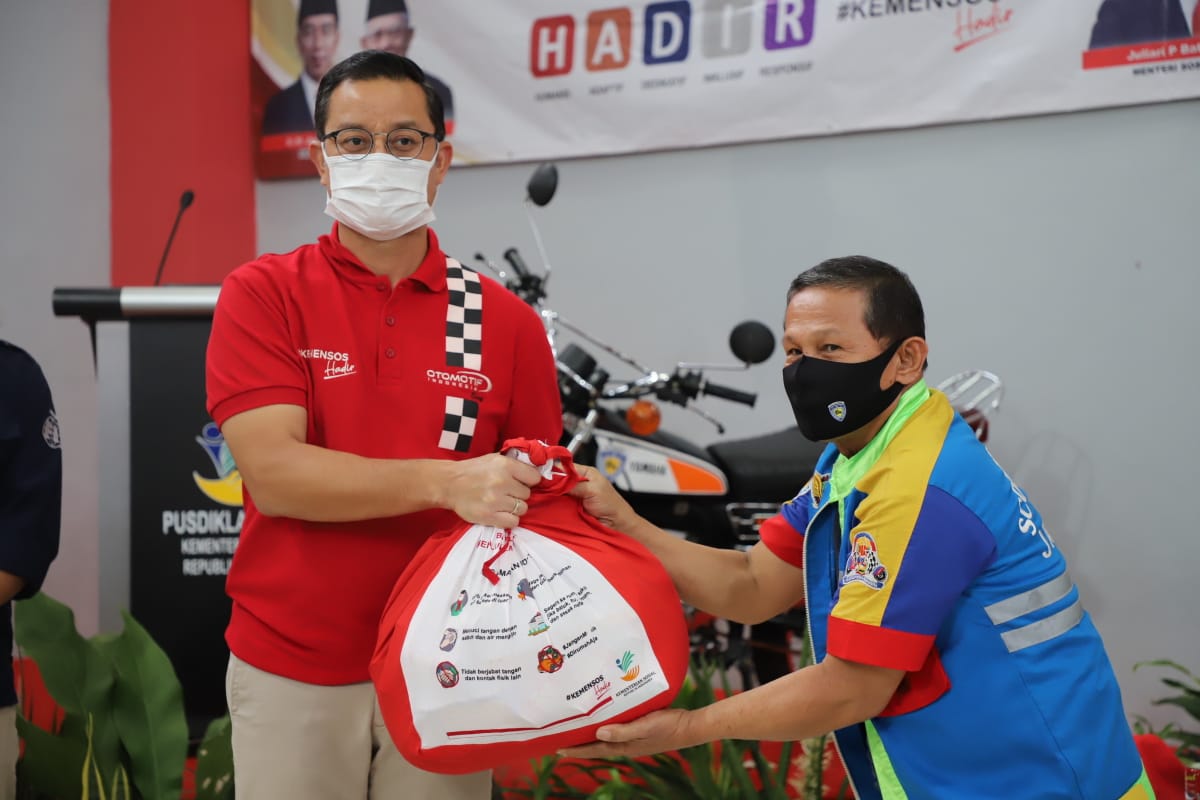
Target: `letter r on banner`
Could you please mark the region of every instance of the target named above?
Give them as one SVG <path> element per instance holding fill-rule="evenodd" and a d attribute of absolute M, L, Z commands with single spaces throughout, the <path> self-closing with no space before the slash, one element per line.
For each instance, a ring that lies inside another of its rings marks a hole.
<path fill-rule="evenodd" d="M 531 31 L 530 46 L 530 69 L 534 77 L 540 78 L 568 74 L 572 69 L 575 32 L 575 19 L 567 14 L 559 16 L 541 18 L 534 21 Z"/>
<path fill-rule="evenodd" d="M 651 64 L 678 62 L 686 59 L 689 51 L 691 19 L 691 4 L 686 0 L 673 0 L 669 2 L 651 3 L 645 8 L 645 37 L 643 57 L 644 63 Z"/>
<path fill-rule="evenodd" d="M 797 47 L 807 45 L 812 39 L 816 0 L 767 0 L 764 33 L 764 47 L 768 50 L 773 50 Z"/>
<path fill-rule="evenodd" d="M 591 12 L 587 18 L 587 47 L 586 66 L 589 71 L 598 71 L 624 68 L 630 61 L 632 13 L 628 7 Z"/>

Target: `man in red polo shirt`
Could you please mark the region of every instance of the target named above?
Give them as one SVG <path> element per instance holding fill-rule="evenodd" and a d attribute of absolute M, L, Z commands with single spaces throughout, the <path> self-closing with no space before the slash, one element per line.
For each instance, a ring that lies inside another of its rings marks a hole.
<path fill-rule="evenodd" d="M 506 289 L 445 257 L 431 228 L 431 204 L 452 160 L 439 99 L 413 61 L 392 54 L 367 50 L 332 67 L 318 87 L 312 157 L 328 194 L 327 212 L 337 220 L 330 234 L 285 255 L 266 255 L 232 272 L 221 287 L 207 357 L 208 404 L 244 479 L 246 518 L 226 587 L 234 604 L 226 639 L 232 652 L 227 678 L 238 797 L 256 800 L 351 797 L 486 798 L 490 793 L 490 774 L 447 776 L 424 773 L 402 761 L 386 733 L 367 674 L 380 614 L 395 581 L 430 532 L 462 520 L 501 527 L 516 526 L 539 472 L 495 452 L 507 437 L 530 437 L 557 442 L 562 421 L 552 356 L 539 317 Z"/>

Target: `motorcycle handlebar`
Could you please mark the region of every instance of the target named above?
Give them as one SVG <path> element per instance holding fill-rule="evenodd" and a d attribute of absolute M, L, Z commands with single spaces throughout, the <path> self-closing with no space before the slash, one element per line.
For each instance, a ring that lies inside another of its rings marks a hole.
<path fill-rule="evenodd" d="M 701 390 L 704 394 L 719 397 L 731 401 L 741 403 L 753 407 L 758 396 L 754 393 L 748 393 L 732 388 L 706 381 Z"/>
<path fill-rule="evenodd" d="M 530 274 L 527 267 L 519 253 L 515 247 L 511 247 L 504 252 L 504 258 L 512 267 L 517 276 L 522 278 L 526 277 Z"/>

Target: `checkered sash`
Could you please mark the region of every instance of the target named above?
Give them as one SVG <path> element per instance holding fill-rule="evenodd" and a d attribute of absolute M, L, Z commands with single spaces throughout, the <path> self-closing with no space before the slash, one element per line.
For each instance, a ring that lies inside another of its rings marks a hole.
<path fill-rule="evenodd" d="M 446 336 L 446 366 L 478 371 L 482 368 L 482 327 L 483 301 L 482 288 L 478 274 L 452 259 L 447 259 L 447 284 L 449 297 L 447 309 Z M 479 412 L 479 402 L 454 396 L 446 396 L 444 422 L 439 444 L 441 448 L 457 452 L 469 452 Z"/>

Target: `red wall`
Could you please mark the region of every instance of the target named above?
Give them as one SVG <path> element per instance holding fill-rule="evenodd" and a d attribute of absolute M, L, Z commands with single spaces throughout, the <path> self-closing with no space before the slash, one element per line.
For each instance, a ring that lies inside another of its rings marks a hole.
<path fill-rule="evenodd" d="M 182 219 L 163 273 L 162 283 L 218 283 L 233 268 L 254 256 L 256 235 L 250 81 L 251 72 L 249 0 L 209 0 L 203 3 L 164 2 L 160 0 L 110 0 L 109 47 L 109 84 L 111 111 L 111 280 L 113 286 L 152 284 L 183 190 L 194 190 L 195 200 Z"/>

